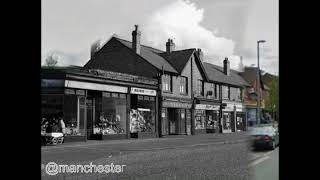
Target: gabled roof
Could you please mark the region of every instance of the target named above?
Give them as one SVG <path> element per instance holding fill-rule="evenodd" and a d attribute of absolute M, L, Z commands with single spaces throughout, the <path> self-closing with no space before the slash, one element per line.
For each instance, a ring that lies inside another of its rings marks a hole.
<path fill-rule="evenodd" d="M 182 72 L 185 66 L 194 52 L 195 51 L 194 47 L 193 49 L 188 49 L 176 51 L 174 51 L 169 54 L 166 52 L 161 53 L 160 56 L 161 56 L 165 59 L 180 73 Z"/>
<path fill-rule="evenodd" d="M 111 71 L 115 72 L 126 73 L 134 75 L 150 77 L 157 77 L 158 69 L 153 65 L 147 61 L 142 57 L 137 55 L 132 49 L 127 47 L 123 43 L 116 39 L 117 38 L 112 37 L 107 43 L 105 43 L 103 47 L 98 50 L 84 66 L 84 69 L 99 69 L 107 71 Z"/>
<path fill-rule="evenodd" d="M 231 69 L 230 71 L 230 75 L 228 77 L 223 71 L 223 67 L 211 64 L 212 63 L 203 62 L 204 69 L 205 69 L 209 79 L 209 81 L 217 82 L 231 85 L 238 86 L 250 86 L 239 74 L 239 72 Z"/>
<path fill-rule="evenodd" d="M 243 72 L 240 73 L 240 74 L 246 81 L 252 85 L 253 85 L 256 80 L 257 76 L 258 68 L 256 67 L 245 67 Z M 263 74 L 265 75 L 260 74 L 260 82 L 264 90 L 268 90 L 271 89 L 267 86 L 269 78 L 270 78 L 274 75 L 272 75 L 268 73 Z"/>
<path fill-rule="evenodd" d="M 140 54 L 135 53 L 132 47 L 132 42 L 117 37 L 113 37 L 101 48 L 95 53 L 89 62 L 87 62 L 84 68 L 89 69 L 100 69 L 110 71 L 120 72 L 132 74 L 137 75 L 142 75 L 144 74 L 148 77 L 155 77 L 157 73 L 156 71 L 163 70 L 168 73 L 171 73 L 176 75 L 181 74 L 187 63 L 190 59 L 193 54 L 196 56 L 195 61 L 197 64 L 202 75 L 207 79 L 208 79 L 207 75 L 201 62 L 196 52 L 196 48 L 174 51 L 169 54 L 161 50 L 146 46 L 142 45 L 140 47 Z"/>
<path fill-rule="evenodd" d="M 241 75 L 248 83 L 253 84 L 255 81 L 257 77 L 257 68 L 255 67 L 245 67 L 243 72 L 240 73 Z"/>
<path fill-rule="evenodd" d="M 163 51 L 153 48 L 147 46 L 141 45 L 140 52 L 140 56 L 143 58 L 158 69 L 161 70 L 163 69 L 165 71 L 174 73 L 178 73 L 177 70 L 172 67 L 169 62 L 168 62 L 161 56 L 157 54 L 163 53 Z M 114 38 L 116 39 L 127 47 L 131 49 L 132 49 L 132 42 L 118 38 Z"/>

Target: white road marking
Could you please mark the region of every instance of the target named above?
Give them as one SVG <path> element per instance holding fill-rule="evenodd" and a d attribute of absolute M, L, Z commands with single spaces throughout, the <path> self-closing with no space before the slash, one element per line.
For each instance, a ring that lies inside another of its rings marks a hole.
<path fill-rule="evenodd" d="M 256 160 L 249 164 L 249 167 L 255 166 L 256 165 L 270 158 L 268 157 L 270 156 L 265 156 L 261 158 Z"/>

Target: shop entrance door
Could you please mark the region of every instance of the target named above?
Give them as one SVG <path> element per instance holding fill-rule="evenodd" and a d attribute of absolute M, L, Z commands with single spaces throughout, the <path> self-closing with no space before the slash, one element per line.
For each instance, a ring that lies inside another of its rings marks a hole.
<path fill-rule="evenodd" d="M 223 127 L 223 132 L 231 132 L 231 124 L 230 113 L 223 113 L 223 125 L 222 123 Z"/>
<path fill-rule="evenodd" d="M 186 134 L 186 115 L 185 111 L 186 113 L 185 109 L 181 109 L 180 112 L 180 125 L 179 134 Z"/>
<path fill-rule="evenodd" d="M 162 109 L 161 118 L 161 136 L 165 136 L 168 135 L 168 116 L 167 109 L 165 108 Z"/>
<path fill-rule="evenodd" d="M 236 127 L 237 131 L 240 131 L 244 129 L 243 126 L 244 128 L 243 123 L 244 125 L 243 120 L 243 115 L 239 114 L 237 114 L 236 119 Z"/>
<path fill-rule="evenodd" d="M 92 139 L 93 131 L 93 124 L 94 120 L 95 108 L 94 103 L 95 105 L 95 99 L 91 97 L 89 97 L 86 99 L 87 121 L 87 139 Z"/>
<path fill-rule="evenodd" d="M 176 124 L 177 118 L 177 112 L 176 110 L 172 108 L 168 108 L 168 112 L 169 128 L 169 135 L 172 134 L 177 134 L 177 122 Z"/>

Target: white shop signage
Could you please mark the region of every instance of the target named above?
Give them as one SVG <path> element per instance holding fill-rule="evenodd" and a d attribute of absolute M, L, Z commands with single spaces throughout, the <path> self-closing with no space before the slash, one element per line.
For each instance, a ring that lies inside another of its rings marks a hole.
<path fill-rule="evenodd" d="M 234 111 L 235 106 L 236 107 L 236 111 L 241 112 L 243 111 L 243 105 L 239 104 L 227 104 L 227 105 L 224 110 L 225 111 Z"/>
<path fill-rule="evenodd" d="M 156 96 L 156 90 L 145 89 L 141 88 L 131 88 L 131 94 L 147 95 L 152 96 Z"/>
<path fill-rule="evenodd" d="M 84 82 L 70 80 L 66 80 L 65 83 L 65 87 L 72 88 L 84 89 L 91 90 L 107 91 L 112 92 L 126 93 L 128 92 L 128 88 L 126 87 L 112 85 L 100 84 L 96 83 Z"/>
<path fill-rule="evenodd" d="M 241 105 L 236 105 L 236 111 L 241 112 L 243 111 L 243 106 Z"/>
<path fill-rule="evenodd" d="M 196 104 L 195 107 L 195 109 L 210 110 L 219 110 L 220 105 L 219 107 L 219 105 L 215 105 L 201 104 Z"/>

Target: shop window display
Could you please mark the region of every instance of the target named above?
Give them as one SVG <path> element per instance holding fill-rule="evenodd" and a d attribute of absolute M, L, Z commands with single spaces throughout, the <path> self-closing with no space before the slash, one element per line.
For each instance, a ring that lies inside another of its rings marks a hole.
<path fill-rule="evenodd" d="M 154 97 L 144 96 L 138 95 L 132 95 L 132 104 L 130 114 L 130 131 L 131 133 L 144 132 L 155 132 L 155 104 Z"/>
<path fill-rule="evenodd" d="M 126 133 L 126 112 L 127 114 L 126 105 L 126 94 L 110 93 L 104 92 L 102 98 L 95 100 L 97 101 L 96 110 L 96 120 L 94 125 L 93 132 L 95 134 L 101 134 L 105 135 L 114 134 L 122 134 Z"/>
<path fill-rule="evenodd" d="M 83 97 L 79 97 L 75 95 L 65 95 L 64 100 L 64 115 L 63 119 L 65 124 L 65 134 L 68 135 L 84 135 L 84 123 L 82 120 L 80 124 L 80 122 L 78 116 L 78 103 L 80 105 L 85 103 L 85 98 Z"/>
<path fill-rule="evenodd" d="M 195 129 L 205 129 L 205 110 L 195 110 Z"/>
<path fill-rule="evenodd" d="M 230 114 L 228 113 L 224 113 L 223 116 L 223 128 L 226 129 L 231 129 L 231 123 Z"/>
<path fill-rule="evenodd" d="M 218 128 L 218 124 L 219 114 L 218 112 L 210 112 L 206 113 L 207 115 L 207 119 L 206 128 L 209 129 L 216 129 Z"/>

